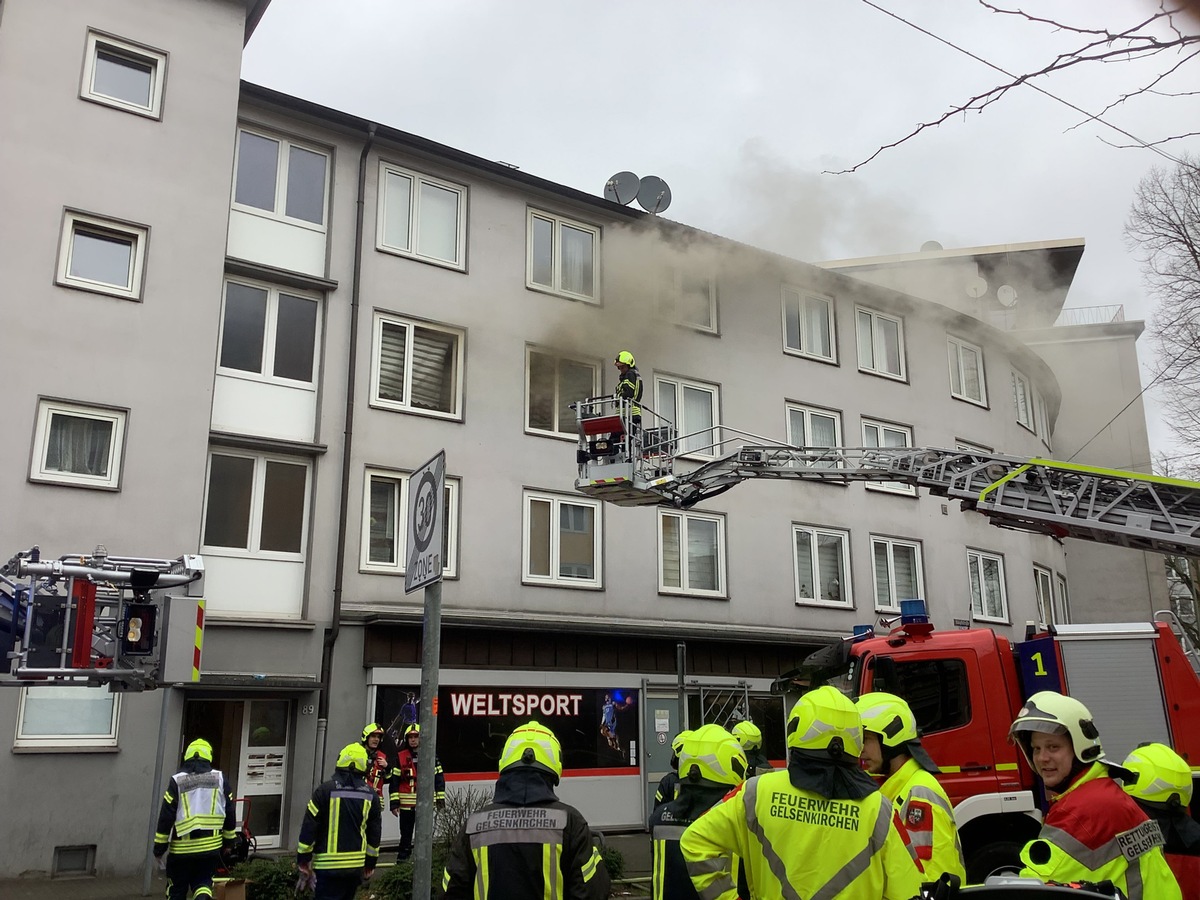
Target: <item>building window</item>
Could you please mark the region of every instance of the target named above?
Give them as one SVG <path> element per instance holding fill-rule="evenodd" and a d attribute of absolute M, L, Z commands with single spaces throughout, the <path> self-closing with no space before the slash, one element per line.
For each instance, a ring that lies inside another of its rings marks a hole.
<path fill-rule="evenodd" d="M 524 516 L 523 579 L 524 583 L 579 587 L 600 587 L 602 583 L 600 572 L 601 547 L 600 506 L 598 502 L 527 491 L 524 495 Z"/>
<path fill-rule="evenodd" d="M 1034 565 L 1033 572 L 1038 611 L 1038 622 L 1048 624 L 1056 624 L 1054 604 L 1052 575 L 1050 571 L 1039 566 Z"/>
<path fill-rule="evenodd" d="M 56 284 L 134 300 L 141 299 L 144 263 L 148 240 L 148 228 L 68 210 L 65 214 L 59 254 Z"/>
<path fill-rule="evenodd" d="M 717 332 L 717 294 L 716 279 L 706 275 L 696 275 L 681 269 L 676 269 L 661 289 L 657 298 L 658 314 L 662 319 L 702 331 L 713 333 Z"/>
<path fill-rule="evenodd" d="M 725 577 L 724 518 L 718 515 L 659 511 L 659 551 L 660 569 L 659 590 L 664 593 L 722 597 L 726 594 Z"/>
<path fill-rule="evenodd" d="M 40 398 L 35 429 L 33 456 L 30 478 L 35 481 L 115 490 L 119 488 L 127 411 L 116 409 L 75 404 Z"/>
<path fill-rule="evenodd" d="M 458 185 L 385 163 L 380 163 L 381 190 L 377 234 L 377 249 L 459 269 L 464 269 L 466 226 L 466 188 Z"/>
<path fill-rule="evenodd" d="M 982 351 L 979 347 L 951 336 L 948 341 L 949 368 L 951 393 L 953 397 L 981 405 L 987 405 Z"/>
<path fill-rule="evenodd" d="M 837 412 L 789 403 L 786 407 L 787 411 L 787 442 L 794 446 L 808 448 L 842 448 L 841 414 Z M 837 468 L 842 466 L 841 459 L 830 459 L 812 463 L 814 468 Z"/>
<path fill-rule="evenodd" d="M 1012 374 L 1012 382 L 1014 402 L 1017 422 L 1032 432 L 1037 433 L 1037 422 L 1034 392 L 1028 377 L 1013 369 Z"/>
<path fill-rule="evenodd" d="M 899 425 L 864 419 L 862 423 L 863 446 L 867 448 L 904 448 L 913 446 L 913 432 L 909 426 Z M 902 482 L 867 481 L 865 485 L 866 489 L 916 496 L 916 486 Z"/>
<path fill-rule="evenodd" d="M 655 394 L 656 410 L 659 416 L 675 425 L 679 436 L 678 454 L 711 457 L 717 454 L 715 429 L 719 422 L 719 388 L 715 385 L 669 377 L 655 377 Z"/>
<path fill-rule="evenodd" d="M 784 285 L 782 291 L 783 330 L 785 351 L 821 360 L 836 362 L 836 351 L 834 336 L 833 300 L 805 292 L 800 289 Z"/>
<path fill-rule="evenodd" d="M 281 559 L 300 559 L 303 555 L 307 520 L 309 463 L 295 459 L 247 453 L 221 449 L 210 452 L 203 542 L 204 550 L 226 555 L 252 554 Z"/>
<path fill-rule="evenodd" d="M 845 531 L 794 524 L 792 528 L 795 558 L 796 600 L 798 604 L 812 603 L 850 608 L 853 604 L 849 576 L 849 535 Z"/>
<path fill-rule="evenodd" d="M 974 618 L 1002 622 L 1007 622 L 1008 614 L 1004 578 L 1003 557 L 982 551 L 968 550 L 967 555 L 971 592 L 972 614 Z"/>
<path fill-rule="evenodd" d="M 361 562 L 364 571 L 394 574 L 405 574 L 406 524 L 409 474 L 377 469 L 367 469 L 366 476 Z M 445 514 L 443 524 L 443 576 L 452 578 L 457 577 L 457 547 L 459 478 L 446 478 L 444 494 Z"/>
<path fill-rule="evenodd" d="M 993 448 L 961 439 L 956 439 L 955 444 L 955 449 L 960 452 L 971 454 L 988 456 L 994 453 Z"/>
<path fill-rule="evenodd" d="M 120 695 L 90 687 L 71 685 L 43 685 L 21 689 L 15 748 L 104 748 L 117 746 Z"/>
<path fill-rule="evenodd" d="M 1055 617 L 1054 621 L 1058 624 L 1069 624 L 1071 620 L 1069 601 L 1068 585 L 1065 576 L 1056 573 Z"/>
<path fill-rule="evenodd" d="M 265 213 L 273 217 L 324 230 L 327 174 L 329 158 L 327 153 L 294 144 L 288 140 L 239 129 L 234 198 L 234 205 Z"/>
<path fill-rule="evenodd" d="M 160 120 L 167 64 L 166 54 L 137 44 L 89 31 L 87 38 L 86 57 L 80 95 L 85 99 L 144 116 Z"/>
<path fill-rule="evenodd" d="M 526 348 L 526 431 L 539 434 L 576 437 L 577 429 L 576 414 L 570 407 L 570 403 L 596 396 L 600 389 L 600 367 L 598 363 L 557 355 L 532 348 Z"/>
<path fill-rule="evenodd" d="M 375 318 L 372 405 L 396 410 L 452 418 L 461 418 L 463 344 L 466 336 L 461 330 L 377 313 Z"/>
<path fill-rule="evenodd" d="M 901 599 L 919 599 L 923 597 L 923 575 L 920 543 L 911 541 L 871 536 L 872 560 L 875 589 L 875 605 L 877 610 L 888 611 L 898 611 Z"/>
<path fill-rule="evenodd" d="M 528 241 L 527 286 L 576 299 L 597 301 L 597 294 L 600 229 L 589 225 L 532 209 L 528 213 Z"/>
<path fill-rule="evenodd" d="M 256 376 L 269 381 L 310 385 L 314 382 L 320 300 L 262 285 L 230 280 L 226 282 L 218 367 L 228 373 Z"/>
<path fill-rule="evenodd" d="M 856 311 L 858 355 L 859 370 L 899 379 L 905 378 L 903 325 L 902 320 L 859 307 Z"/>

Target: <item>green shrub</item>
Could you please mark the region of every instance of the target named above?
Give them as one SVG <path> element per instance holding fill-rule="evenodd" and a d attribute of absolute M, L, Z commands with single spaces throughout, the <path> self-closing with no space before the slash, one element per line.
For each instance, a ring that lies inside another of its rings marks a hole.
<path fill-rule="evenodd" d="M 611 879 L 615 880 L 623 877 L 625 870 L 625 862 L 624 857 L 620 850 L 613 847 L 605 847 L 601 853 L 603 862 L 609 874 Z"/>
<path fill-rule="evenodd" d="M 311 893 L 297 894 L 295 890 L 299 874 L 294 857 L 289 855 L 276 858 L 259 857 L 253 858 L 234 867 L 230 874 L 234 878 L 247 879 L 247 900 L 291 900 L 302 897 L 312 897 Z"/>

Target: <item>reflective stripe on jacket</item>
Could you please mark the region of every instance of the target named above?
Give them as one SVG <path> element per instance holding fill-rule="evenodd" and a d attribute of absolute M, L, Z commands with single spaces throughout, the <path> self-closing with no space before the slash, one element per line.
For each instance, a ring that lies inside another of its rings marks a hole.
<path fill-rule="evenodd" d="M 1163 855 L 1163 838 L 1159 824 L 1151 820 L 1108 774 L 1107 765 L 1095 762 L 1052 802 L 1039 836 L 1022 850 L 1023 875 L 1059 882 L 1111 880 L 1131 900 L 1181 900 L 1181 890 Z"/>
<path fill-rule="evenodd" d="M 882 784 L 881 792 L 896 804 L 901 821 L 908 833 L 911 845 L 923 869 L 926 881 L 935 881 L 945 872 L 957 875 L 962 883 L 966 882 L 964 860 L 952 806 L 941 784 L 914 759 L 910 758 Z"/>
<path fill-rule="evenodd" d="M 381 832 L 381 804 L 379 796 L 363 779 L 350 772 L 338 770 L 333 777 L 316 788 L 308 804 L 299 837 L 296 856 L 301 863 L 311 860 L 314 869 L 341 870 L 373 868 L 378 857 Z"/>
<path fill-rule="evenodd" d="M 392 808 L 416 809 L 417 778 L 419 755 L 406 746 L 399 751 L 397 758 L 397 765 L 393 772 L 393 782 L 396 791 L 392 796 Z M 435 758 L 434 777 L 434 801 L 445 800 L 445 778 L 440 761 Z"/>
<path fill-rule="evenodd" d="M 661 778 L 656 790 L 654 803 L 655 807 L 673 800 L 676 798 L 678 792 L 679 778 L 677 772 L 672 771 L 667 773 Z"/>
<path fill-rule="evenodd" d="M 636 367 L 629 367 L 621 377 L 614 393 L 615 398 L 631 400 L 631 416 L 641 416 L 640 402 L 643 395 L 643 382 Z"/>
<path fill-rule="evenodd" d="M 786 769 L 752 778 L 689 827 L 680 844 L 693 882 L 702 900 L 735 900 L 737 896 L 733 873 L 733 857 L 742 858 L 751 895 L 758 900 L 845 900 L 870 897 L 885 900 L 908 900 L 919 893 L 921 876 L 905 845 L 892 803 L 878 790 L 861 800 L 827 799 L 814 792 L 793 787 Z"/>
<path fill-rule="evenodd" d="M 201 760 L 191 760 L 185 763 L 185 768 L 171 777 L 164 793 L 154 840 L 157 849 L 168 845 L 172 854 L 197 854 L 220 850 L 224 840 L 232 840 L 236 835 L 234 820 L 234 798 L 223 773 Z"/>

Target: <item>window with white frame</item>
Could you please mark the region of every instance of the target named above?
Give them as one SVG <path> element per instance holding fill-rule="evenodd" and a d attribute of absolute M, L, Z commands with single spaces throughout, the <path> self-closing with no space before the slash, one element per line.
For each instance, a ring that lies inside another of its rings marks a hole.
<path fill-rule="evenodd" d="M 796 602 L 801 605 L 811 603 L 851 608 L 853 604 L 849 575 L 849 533 L 841 530 L 793 524 Z"/>
<path fill-rule="evenodd" d="M 948 355 L 951 395 L 956 398 L 984 406 L 987 402 L 982 349 L 975 345 L 954 337 L 948 337 Z"/>
<path fill-rule="evenodd" d="M 794 446 L 809 448 L 842 447 L 841 414 L 837 412 L 804 405 L 788 403 L 786 407 L 787 411 L 787 441 Z M 813 467 L 826 468 L 841 467 L 841 460 L 831 458 L 813 463 Z"/>
<path fill-rule="evenodd" d="M 893 424 L 863 418 L 862 423 L 863 448 L 897 448 L 913 446 L 913 432 L 909 426 Z M 866 489 L 916 496 L 916 486 L 901 482 L 884 482 L 868 481 L 865 485 Z"/>
<path fill-rule="evenodd" d="M 956 439 L 955 445 L 955 449 L 961 452 L 973 454 L 990 455 L 994 452 L 993 448 L 961 439 Z"/>
<path fill-rule="evenodd" d="M 885 315 L 869 309 L 856 308 L 856 317 L 858 360 L 859 369 L 874 374 L 900 379 L 905 378 L 903 323 L 901 319 Z"/>
<path fill-rule="evenodd" d="M 395 410 L 452 418 L 461 418 L 463 348 L 465 334 L 461 329 L 410 320 L 383 313 L 376 313 L 374 327 L 374 347 L 372 381 L 372 405 Z"/>
<path fill-rule="evenodd" d="M 120 702 L 120 695 L 95 688 L 73 685 L 40 685 L 22 688 L 14 747 L 20 748 L 108 748 L 117 746 Z"/>
<path fill-rule="evenodd" d="M 364 571 L 392 574 L 405 574 L 406 520 L 410 474 L 381 469 L 367 468 L 365 476 L 365 495 L 363 512 L 361 565 Z M 446 478 L 444 493 L 445 514 L 443 521 L 443 576 L 451 578 L 457 577 L 457 547 L 459 478 Z"/>
<path fill-rule="evenodd" d="M 672 275 L 667 277 L 665 285 L 660 289 L 657 300 L 658 315 L 665 320 L 706 332 L 717 332 L 717 281 L 709 275 L 697 274 L 681 269 L 675 269 Z"/>
<path fill-rule="evenodd" d="M 726 595 L 724 519 L 721 515 L 659 511 L 659 590 L 664 593 L 722 597 Z"/>
<path fill-rule="evenodd" d="M 675 424 L 678 436 L 678 454 L 710 457 L 714 455 L 715 426 L 719 425 L 719 388 L 715 385 L 668 376 L 657 376 L 655 380 L 655 395 L 656 411 L 662 418 Z"/>
<path fill-rule="evenodd" d="M 1028 377 L 1016 370 L 1012 370 L 1012 382 L 1014 403 L 1016 414 L 1016 422 L 1036 434 L 1036 415 L 1034 393 Z"/>
<path fill-rule="evenodd" d="M 576 416 L 569 404 L 595 396 L 600 392 L 600 366 L 598 362 L 560 355 L 530 347 L 526 348 L 526 430 L 538 434 L 576 437 Z"/>
<path fill-rule="evenodd" d="M 89 30 L 87 38 L 85 63 L 80 95 L 85 99 L 137 114 L 160 119 L 168 58 L 164 52 Z"/>
<path fill-rule="evenodd" d="M 1069 600 L 1068 585 L 1065 576 L 1056 573 L 1055 616 L 1055 622 L 1058 624 L 1069 624 L 1071 620 Z"/>
<path fill-rule="evenodd" d="M 836 362 L 833 304 L 831 299 L 815 295 L 798 288 L 783 285 L 782 292 L 783 330 L 785 351 L 817 359 Z"/>
<path fill-rule="evenodd" d="M 377 234 L 377 249 L 462 270 L 465 265 L 466 211 L 466 187 L 390 164 L 380 162 L 380 192 Z"/>
<path fill-rule="evenodd" d="M 66 210 L 64 217 L 56 276 L 56 284 L 133 300 L 140 300 L 143 286 L 143 273 L 148 241 L 148 231 L 146 227 L 74 211 Z"/>
<path fill-rule="evenodd" d="M 291 384 L 313 384 L 315 380 L 315 365 L 320 304 L 318 299 L 267 285 L 235 280 L 226 280 L 218 368 L 228 374 L 235 374 Z"/>
<path fill-rule="evenodd" d="M 968 550 L 967 555 L 971 593 L 972 613 L 973 617 L 978 619 L 1007 622 L 1008 614 L 1004 574 L 1004 562 L 1002 556 L 982 551 Z"/>
<path fill-rule="evenodd" d="M 597 227 L 545 212 L 530 209 L 528 215 L 527 287 L 594 302 L 598 299 L 599 249 L 600 232 Z"/>
<path fill-rule="evenodd" d="M 526 490 L 524 497 L 523 583 L 578 587 L 598 587 L 602 585 L 601 570 L 601 536 L 600 503 L 593 501 Z"/>
<path fill-rule="evenodd" d="M 127 410 L 79 404 L 49 399 L 39 399 L 35 429 L 30 479 L 34 481 L 114 490 L 120 487 Z"/>
<path fill-rule="evenodd" d="M 923 598 L 923 578 L 921 545 L 917 542 L 871 535 L 875 600 L 876 610 L 893 611 L 898 610 L 901 600 Z"/>
<path fill-rule="evenodd" d="M 1048 570 L 1040 566 L 1034 565 L 1033 570 L 1039 622 L 1049 624 L 1055 624 L 1052 573 Z"/>
<path fill-rule="evenodd" d="M 234 205 L 294 223 L 324 230 L 329 156 L 327 152 L 296 144 L 289 140 L 241 128 L 238 132 L 237 158 L 234 191 Z"/>
<path fill-rule="evenodd" d="M 301 459 L 214 447 L 209 457 L 203 544 L 205 551 L 225 555 L 256 555 L 279 559 L 301 559 L 304 552 L 307 518 L 310 464 Z"/>
<path fill-rule="evenodd" d="M 1051 434 L 1048 417 L 1048 408 L 1045 400 L 1041 392 L 1035 389 L 1033 393 L 1036 431 L 1047 448 L 1051 448 Z"/>

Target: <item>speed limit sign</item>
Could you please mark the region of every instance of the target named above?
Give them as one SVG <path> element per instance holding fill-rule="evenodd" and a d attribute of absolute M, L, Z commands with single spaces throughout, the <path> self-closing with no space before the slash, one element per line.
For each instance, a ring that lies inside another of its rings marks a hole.
<path fill-rule="evenodd" d="M 405 592 L 409 593 L 442 579 L 443 561 L 445 454 L 444 449 L 414 473 L 408 481 L 408 500 L 406 512 L 406 559 Z"/>

